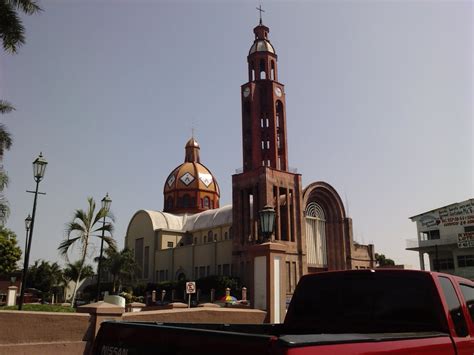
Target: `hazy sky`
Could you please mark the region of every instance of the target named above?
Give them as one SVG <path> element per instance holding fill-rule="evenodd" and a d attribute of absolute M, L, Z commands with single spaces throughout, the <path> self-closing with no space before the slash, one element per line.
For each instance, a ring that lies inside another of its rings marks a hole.
<path fill-rule="evenodd" d="M 128 223 L 137 209 L 163 209 L 163 188 L 167 175 L 184 160 L 184 147 L 194 125 L 203 163 L 214 173 L 221 187 L 221 205 L 231 204 L 231 175 L 242 166 L 240 86 L 247 81 L 246 57 L 253 40 L 252 30 L 258 22 L 257 1 L 102 1 L 40 1 L 43 13 L 24 18 L 28 42 L 17 55 L 0 54 L 0 97 L 16 105 L 16 112 L 0 117 L 14 137 L 14 144 L 3 160 L 11 180 L 7 192 L 12 214 L 6 226 L 17 233 L 21 247 L 25 238 L 24 219 L 32 211 L 33 195 L 24 191 L 34 189 L 31 164 L 41 150 L 49 163 L 40 190 L 48 194 L 39 198 L 31 259 L 59 260 L 57 248 L 64 236 L 65 226 L 76 208 L 85 208 L 88 195 L 99 201 L 109 191 L 116 220 L 115 237 L 122 247 Z M 473 197 L 473 3 L 468 1 L 263 1 L 265 24 L 270 27 L 270 39 L 278 54 L 279 78 L 286 88 L 289 162 L 303 177 L 303 186 L 315 181 L 326 181 L 337 189 L 353 219 L 355 241 L 375 244 L 375 249 L 400 263 L 418 266 L 418 253 L 405 251 L 406 239 L 416 238 L 416 226 L 407 217 L 438 207 Z"/>

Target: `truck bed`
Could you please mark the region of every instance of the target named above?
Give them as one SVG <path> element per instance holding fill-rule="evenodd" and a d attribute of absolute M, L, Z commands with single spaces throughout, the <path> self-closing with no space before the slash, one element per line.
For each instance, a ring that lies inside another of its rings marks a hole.
<path fill-rule="evenodd" d="M 93 350 L 93 354 L 115 354 L 119 355 L 146 354 L 174 355 L 179 354 L 225 354 L 233 355 L 268 354 L 271 350 L 271 354 L 316 354 L 320 355 L 353 354 L 366 354 L 376 351 L 382 351 L 387 354 L 418 354 L 443 355 L 454 354 L 449 334 L 436 332 L 387 333 L 367 334 L 285 334 L 284 324 L 229 325 L 219 324 L 197 324 L 130 322 L 103 322 Z"/>

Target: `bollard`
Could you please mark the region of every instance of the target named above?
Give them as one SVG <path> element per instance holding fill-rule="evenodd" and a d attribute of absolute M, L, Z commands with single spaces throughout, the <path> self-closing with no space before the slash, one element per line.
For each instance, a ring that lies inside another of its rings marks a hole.
<path fill-rule="evenodd" d="M 246 287 L 242 287 L 242 292 L 241 299 L 242 301 L 246 301 L 247 299 L 247 289 Z"/>
<path fill-rule="evenodd" d="M 215 289 L 211 289 L 211 301 L 210 299 L 211 303 L 213 303 L 215 302 Z"/>
<path fill-rule="evenodd" d="M 161 303 L 163 303 L 166 295 L 166 290 L 162 290 L 161 297 Z"/>

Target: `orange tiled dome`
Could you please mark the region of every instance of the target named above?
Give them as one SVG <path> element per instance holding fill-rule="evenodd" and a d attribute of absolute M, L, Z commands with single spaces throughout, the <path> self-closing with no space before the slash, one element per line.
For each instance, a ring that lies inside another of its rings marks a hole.
<path fill-rule="evenodd" d="M 200 148 L 198 143 L 193 137 L 186 143 L 185 150 L 185 162 L 174 169 L 165 181 L 164 190 L 164 211 L 172 213 L 197 213 L 202 211 L 219 207 L 219 199 L 220 193 L 218 184 L 214 176 L 200 161 L 199 152 Z"/>

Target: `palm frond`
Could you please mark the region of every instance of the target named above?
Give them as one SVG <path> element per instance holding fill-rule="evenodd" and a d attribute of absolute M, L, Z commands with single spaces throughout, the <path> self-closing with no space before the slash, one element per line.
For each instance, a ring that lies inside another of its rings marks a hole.
<path fill-rule="evenodd" d="M 104 232 L 108 232 L 111 236 L 114 230 L 114 226 L 112 224 L 108 223 L 106 223 L 96 229 L 92 231 L 92 233 L 96 233 L 104 231 Z"/>
<path fill-rule="evenodd" d="M 8 102 L 4 100 L 0 100 L 0 114 L 3 114 L 8 113 L 16 109 Z"/>
<path fill-rule="evenodd" d="M 66 232 L 68 236 L 72 234 L 73 233 L 77 232 L 81 234 L 85 232 L 85 229 L 83 225 L 82 224 L 75 221 L 71 221 L 73 222 L 69 222 L 66 226 Z"/>
<path fill-rule="evenodd" d="M 0 192 L 2 191 L 8 186 L 9 180 L 8 174 L 2 169 L 4 168 L 0 166 Z"/>
<path fill-rule="evenodd" d="M 36 2 L 31 0 L 6 0 L 9 2 L 18 9 L 23 11 L 25 14 L 29 15 L 42 11 L 42 10 Z"/>
<path fill-rule="evenodd" d="M 67 239 L 60 243 L 59 247 L 58 248 L 60 255 L 67 258 L 67 253 L 69 249 L 74 243 L 80 239 L 82 238 L 80 237 L 74 237 L 76 238 Z"/>
<path fill-rule="evenodd" d="M 4 124 L 0 124 L 0 147 L 2 155 L 3 155 L 3 151 L 4 149 L 8 150 L 10 149 L 13 142 L 11 135 Z"/>
<path fill-rule="evenodd" d="M 107 244 L 108 248 L 109 248 L 115 251 L 117 250 L 116 241 L 112 237 L 108 236 L 103 236 L 105 237 L 99 236 L 100 240 L 101 239 Z"/>
<path fill-rule="evenodd" d="M 0 1 L 0 37 L 3 42 L 3 47 L 7 52 L 12 53 L 16 53 L 19 46 L 25 43 L 24 27 L 20 18 L 15 10 L 15 8 L 10 1 Z"/>

